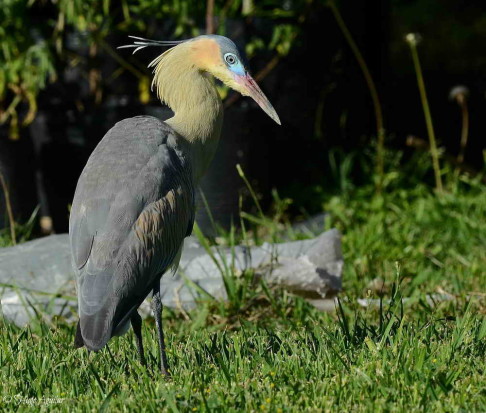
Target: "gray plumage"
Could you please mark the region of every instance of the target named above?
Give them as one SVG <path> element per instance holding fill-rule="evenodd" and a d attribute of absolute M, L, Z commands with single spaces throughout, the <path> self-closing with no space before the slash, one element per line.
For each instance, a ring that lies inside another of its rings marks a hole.
<path fill-rule="evenodd" d="M 199 37 L 185 41 L 160 41 L 135 38 L 135 44 L 126 46 L 138 50 L 150 46 L 174 46 L 154 59 L 149 66 L 154 68 L 153 84 L 160 99 L 174 111 L 174 116 L 165 122 L 144 116 L 124 120 L 116 124 L 105 136 L 93 152 L 79 179 L 70 215 L 70 239 L 78 289 L 79 321 L 75 339 L 75 347 L 85 346 L 94 351 L 101 349 L 113 335 L 123 334 L 131 323 L 136 339 L 140 361 L 145 364 L 141 330 L 142 323 L 137 309 L 152 290 L 152 305 L 158 336 L 161 373 L 169 375 L 161 317 L 160 278 L 165 272 L 177 269 L 184 237 L 191 233 L 194 220 L 194 188 L 207 169 L 214 155 L 220 136 L 223 117 L 223 105 L 213 82 L 206 74 L 210 73 L 232 88 L 253 98 L 271 118 L 280 123 L 278 116 L 270 103 L 244 66 L 236 46 L 227 38 L 212 35 Z"/>
<path fill-rule="evenodd" d="M 80 329 L 86 347 L 91 350 L 100 350 L 110 338 L 126 325 L 133 313 L 159 281 L 162 274 L 175 264 L 185 236 L 191 233 L 194 220 L 194 191 L 190 165 L 178 144 L 178 137 L 171 127 L 155 118 L 140 116 L 118 122 L 106 135 L 93 152 L 79 179 L 70 215 L 70 236 L 74 265 L 77 271 Z"/>

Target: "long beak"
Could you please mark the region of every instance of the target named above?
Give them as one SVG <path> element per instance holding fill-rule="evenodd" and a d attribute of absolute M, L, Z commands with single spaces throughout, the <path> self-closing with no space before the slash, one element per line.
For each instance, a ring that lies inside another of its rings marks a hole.
<path fill-rule="evenodd" d="M 236 81 L 241 88 L 240 93 L 245 96 L 249 96 L 254 99 L 257 104 L 264 110 L 266 114 L 274 120 L 277 124 L 281 125 L 280 120 L 275 110 L 267 98 L 263 93 L 253 78 L 248 74 L 242 75 L 236 75 L 235 78 Z"/>

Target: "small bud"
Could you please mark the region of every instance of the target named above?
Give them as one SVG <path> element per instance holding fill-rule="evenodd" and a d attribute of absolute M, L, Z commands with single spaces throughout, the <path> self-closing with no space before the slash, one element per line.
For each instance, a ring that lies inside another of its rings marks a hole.
<path fill-rule="evenodd" d="M 449 95 L 449 100 L 454 101 L 455 101 L 459 104 L 462 105 L 469 95 L 469 89 L 465 86 L 461 85 L 457 85 L 450 90 Z"/>
<path fill-rule="evenodd" d="M 405 37 L 405 39 L 410 45 L 415 46 L 419 44 L 421 42 L 422 38 L 420 34 L 416 33 L 408 33 Z"/>

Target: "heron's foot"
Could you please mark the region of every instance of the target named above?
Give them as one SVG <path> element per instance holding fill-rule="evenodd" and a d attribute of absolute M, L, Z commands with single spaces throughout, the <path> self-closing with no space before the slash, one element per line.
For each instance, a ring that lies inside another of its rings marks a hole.
<path fill-rule="evenodd" d="M 161 367 L 161 372 L 165 379 L 168 380 L 172 380 L 172 377 L 169 370 L 164 368 L 165 367 Z"/>
<path fill-rule="evenodd" d="M 160 370 L 163 376 L 164 376 L 169 379 L 171 378 L 171 375 L 165 351 L 165 348 L 163 348 L 160 355 L 161 359 L 160 366 Z"/>
<path fill-rule="evenodd" d="M 164 376 L 169 377 L 171 376 L 168 362 L 166 353 L 165 342 L 163 341 L 160 343 L 159 341 L 160 347 L 159 345 L 160 361 L 160 368 L 161 372 Z"/>

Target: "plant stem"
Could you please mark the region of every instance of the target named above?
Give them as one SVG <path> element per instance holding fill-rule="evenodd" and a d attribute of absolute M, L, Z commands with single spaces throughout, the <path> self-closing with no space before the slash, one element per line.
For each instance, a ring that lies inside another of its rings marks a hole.
<path fill-rule="evenodd" d="M 384 154 L 385 132 L 384 123 L 381 104 L 375 84 L 368 67 L 359 49 L 345 23 L 340 13 L 333 0 L 329 0 L 326 5 L 331 9 L 331 11 L 339 27 L 354 55 L 360 67 L 368 87 L 372 100 L 375 114 L 377 135 L 377 161 L 376 168 L 378 176 L 377 191 L 381 192 L 384 175 Z"/>
<path fill-rule="evenodd" d="M 260 217 L 260 218 L 265 219 L 265 216 L 258 200 L 258 198 L 246 176 L 240 164 L 236 164 L 236 168 L 239 175 L 243 180 L 249 191 L 258 210 Z"/>
<path fill-rule="evenodd" d="M 15 111 L 16 106 L 20 103 L 22 99 L 21 98 L 19 94 L 16 94 L 16 95 L 6 110 L 0 113 L 0 124 L 2 124 L 7 120 L 9 116 L 12 116 Z"/>
<path fill-rule="evenodd" d="M 10 196 L 7 184 L 2 173 L 0 171 L 0 183 L 3 189 L 5 200 L 6 208 L 9 219 L 9 223 L 10 227 L 11 237 L 13 245 L 16 245 L 16 241 L 15 224 L 12 210 L 11 205 Z"/>
<path fill-rule="evenodd" d="M 206 7 L 206 34 L 213 34 L 214 32 L 214 0 L 207 0 Z"/>
<path fill-rule="evenodd" d="M 430 149 L 435 177 L 436 188 L 439 194 L 443 192 L 442 180 L 440 170 L 439 157 L 430 109 L 428 102 L 424 81 L 417 49 L 416 41 L 408 41 L 411 50 L 420 95 L 425 118 L 430 145 Z"/>
<path fill-rule="evenodd" d="M 460 146 L 460 150 L 456 161 L 460 164 L 464 162 L 465 150 L 467 145 L 469 128 L 469 117 L 468 108 L 467 104 L 466 99 L 461 99 L 460 104 L 462 112 L 462 126 Z"/>
<path fill-rule="evenodd" d="M 466 173 L 472 177 L 477 179 L 486 185 L 486 176 L 480 172 L 469 165 L 462 163 L 458 163 L 457 157 L 444 153 L 443 157 L 446 162 L 451 164 L 455 166 L 456 170 L 463 173 Z M 409 135 L 406 140 L 406 145 L 412 148 L 429 152 L 430 150 L 430 146 L 429 142 L 413 135 Z"/>

